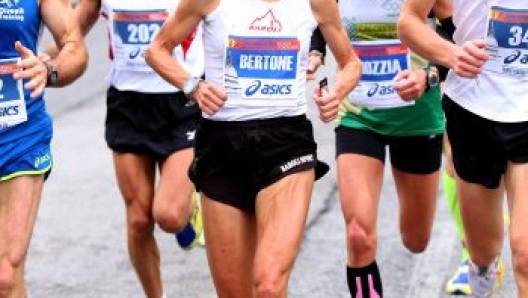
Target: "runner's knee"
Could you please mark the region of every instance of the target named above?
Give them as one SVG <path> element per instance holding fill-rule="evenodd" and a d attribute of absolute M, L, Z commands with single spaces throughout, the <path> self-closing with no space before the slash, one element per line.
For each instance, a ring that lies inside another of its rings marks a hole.
<path fill-rule="evenodd" d="M 353 221 L 347 225 L 348 237 L 348 243 L 350 243 L 350 248 L 354 256 L 360 259 L 362 255 L 368 255 L 373 253 L 376 249 L 376 237 L 374 229 L 370 229 L 355 220 L 351 220 Z"/>
<path fill-rule="evenodd" d="M 279 270 L 267 269 L 269 270 L 264 269 L 262 270 L 256 270 L 261 272 L 255 273 L 254 285 L 256 294 L 256 297 L 280 297 L 281 293 L 285 290 L 283 288 L 285 285 L 286 281 L 281 282 L 281 280 L 286 278 L 285 276 L 285 272 L 279 272 Z"/>
<path fill-rule="evenodd" d="M 149 234 L 153 232 L 154 228 L 154 219 L 147 214 L 136 212 L 128 212 L 127 216 L 128 230 L 128 234 L 133 237 L 142 237 Z"/>
<path fill-rule="evenodd" d="M 162 230 L 168 233 L 176 233 L 182 231 L 185 226 L 188 222 L 190 216 L 187 216 L 188 211 L 181 209 L 176 213 L 171 210 L 167 209 L 155 208 L 153 212 L 153 216 L 155 221 L 159 226 Z"/>
<path fill-rule="evenodd" d="M 12 261 L 7 258 L 2 256 L 0 259 L 0 297 L 9 297 L 14 288 L 15 284 L 15 266 Z"/>
<path fill-rule="evenodd" d="M 511 236 L 512 260 L 514 269 L 516 273 L 521 275 L 528 278 L 528 237 L 524 236 L 525 237 L 516 237 L 512 235 Z"/>
<path fill-rule="evenodd" d="M 430 233 L 419 233 L 416 232 L 412 233 L 402 233 L 401 235 L 403 244 L 410 252 L 415 253 L 422 253 L 427 248 L 429 241 L 430 237 Z"/>

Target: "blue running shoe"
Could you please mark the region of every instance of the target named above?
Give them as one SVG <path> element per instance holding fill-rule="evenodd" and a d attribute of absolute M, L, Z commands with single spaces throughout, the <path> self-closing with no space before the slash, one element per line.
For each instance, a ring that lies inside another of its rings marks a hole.
<path fill-rule="evenodd" d="M 198 245 L 204 246 L 202 214 L 201 210 L 200 197 L 199 193 L 195 192 L 192 199 L 193 201 L 193 213 L 189 222 L 186 226 L 181 232 L 176 234 L 176 240 L 180 247 L 184 250 L 189 250 L 193 248 Z"/>
<path fill-rule="evenodd" d="M 469 284 L 469 261 L 466 260 L 461 262 L 456 271 L 453 275 L 447 282 L 444 288 L 445 292 L 451 295 L 460 295 L 467 296 L 471 295 L 471 288 Z"/>

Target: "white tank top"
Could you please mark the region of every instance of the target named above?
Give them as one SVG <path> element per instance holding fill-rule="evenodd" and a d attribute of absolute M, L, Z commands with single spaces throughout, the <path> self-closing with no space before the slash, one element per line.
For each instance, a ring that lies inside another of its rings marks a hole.
<path fill-rule="evenodd" d="M 174 86 L 168 83 L 147 65 L 144 58 L 144 52 L 154 36 L 158 31 L 167 17 L 174 11 L 179 2 L 178 0 L 156 0 L 152 1 L 132 0 L 102 0 L 102 14 L 107 20 L 110 41 L 110 57 L 112 61 L 109 73 L 107 78 L 111 85 L 120 90 L 127 90 L 148 93 L 167 93 L 179 91 Z M 199 26 L 194 33 L 173 51 L 173 58 L 182 63 L 183 67 L 194 76 L 202 76 L 204 66 L 201 27 Z"/>
<path fill-rule="evenodd" d="M 487 39 L 489 44 L 488 51 L 492 58 L 486 64 L 483 72 L 475 79 L 469 79 L 461 78 L 451 71 L 448 76 L 446 84 L 446 93 L 457 103 L 468 110 L 482 117 L 499 122 L 517 122 L 528 121 L 528 8 L 526 0 L 454 0 L 454 22 L 457 28 L 454 37 L 455 42 L 459 45 L 474 39 Z"/>
<path fill-rule="evenodd" d="M 309 0 L 281 0 L 274 2 L 266 2 L 259 0 L 220 0 L 218 5 L 204 20 L 205 75 L 207 81 L 223 88 L 228 96 L 226 104 L 214 115 L 209 119 L 224 121 L 238 121 L 300 115 L 306 113 L 306 75 L 308 51 L 312 33 L 317 24 L 312 13 Z"/>

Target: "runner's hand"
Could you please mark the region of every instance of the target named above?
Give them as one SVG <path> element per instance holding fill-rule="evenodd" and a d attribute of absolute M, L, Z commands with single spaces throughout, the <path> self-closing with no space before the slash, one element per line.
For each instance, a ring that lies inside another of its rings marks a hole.
<path fill-rule="evenodd" d="M 452 68 L 455 73 L 459 76 L 467 78 L 474 78 L 482 72 L 482 68 L 484 64 L 489 58 L 489 56 L 485 49 L 486 47 L 486 42 L 483 40 L 472 40 L 474 41 L 469 41 L 463 44 L 455 54 L 454 59 L 454 63 Z"/>
<path fill-rule="evenodd" d="M 426 86 L 426 72 L 422 69 L 412 71 L 410 70 L 405 70 L 398 73 L 395 78 L 394 88 L 403 101 L 410 101 L 418 99 L 422 95 L 425 90 Z"/>
<path fill-rule="evenodd" d="M 314 80 L 315 78 L 315 74 L 320 66 L 322 65 L 322 56 L 318 55 L 309 55 L 308 57 L 307 76 L 307 80 Z"/>
<path fill-rule="evenodd" d="M 327 123 L 337 118 L 339 106 L 339 101 L 336 94 L 333 90 L 325 88 L 321 88 L 317 87 L 314 94 L 314 99 L 319 109 L 320 118 L 323 122 Z"/>
<path fill-rule="evenodd" d="M 210 116 L 214 115 L 225 103 L 227 97 L 224 91 L 220 88 L 214 85 L 210 84 L 205 81 L 201 81 L 198 86 L 194 94 L 194 99 L 198 104 L 201 110 L 206 114 Z"/>
<path fill-rule="evenodd" d="M 43 62 L 29 49 L 22 45 L 20 41 L 15 42 L 15 48 L 18 52 L 22 59 L 19 63 L 19 70 L 13 76 L 15 80 L 22 79 L 28 79 L 29 81 L 24 84 L 24 89 L 29 90 L 33 90 L 30 95 L 31 98 L 35 98 L 39 96 L 44 90 L 46 86 L 47 74 L 47 68 Z"/>

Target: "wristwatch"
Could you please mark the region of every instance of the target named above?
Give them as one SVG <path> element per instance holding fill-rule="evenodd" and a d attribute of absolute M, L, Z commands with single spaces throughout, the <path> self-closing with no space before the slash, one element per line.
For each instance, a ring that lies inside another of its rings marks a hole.
<path fill-rule="evenodd" d="M 47 74 L 46 87 L 55 86 L 57 85 L 58 81 L 58 73 L 56 69 L 50 63 L 46 62 L 44 62 L 45 65 L 47 69 Z"/>
<path fill-rule="evenodd" d="M 426 85 L 425 92 L 426 92 L 430 89 L 438 86 L 440 82 L 438 71 L 435 66 L 429 66 L 425 68 L 424 69 L 426 73 Z"/>
<path fill-rule="evenodd" d="M 198 87 L 199 83 L 203 81 L 200 77 L 192 77 L 192 76 L 187 79 L 182 87 L 182 90 L 185 96 L 190 100 L 194 100 L 193 96 L 196 91 Z"/>

